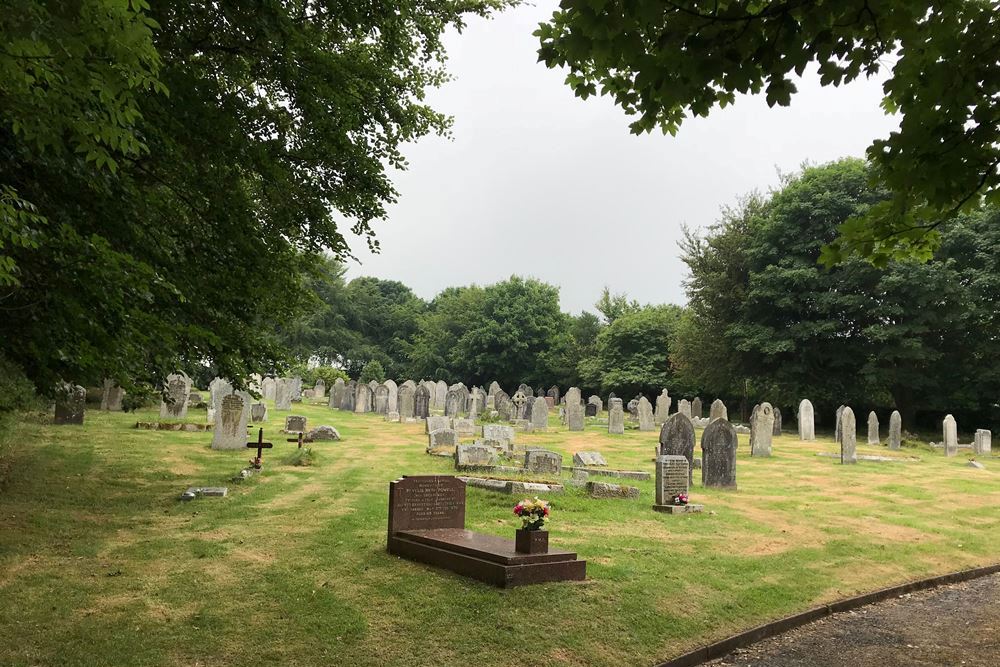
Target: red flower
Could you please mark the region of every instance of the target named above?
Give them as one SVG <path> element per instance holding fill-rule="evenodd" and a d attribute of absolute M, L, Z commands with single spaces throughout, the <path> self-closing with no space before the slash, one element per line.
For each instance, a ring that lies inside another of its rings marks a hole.
<path fill-rule="evenodd" d="M 548 516 L 550 511 L 548 507 L 545 507 L 544 510 L 544 516 Z"/>

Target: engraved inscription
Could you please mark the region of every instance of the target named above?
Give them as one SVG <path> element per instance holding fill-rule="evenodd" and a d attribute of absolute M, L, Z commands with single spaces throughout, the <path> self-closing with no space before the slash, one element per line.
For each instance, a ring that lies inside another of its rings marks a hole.
<path fill-rule="evenodd" d="M 464 528 L 465 498 L 465 488 L 462 482 L 451 476 L 427 476 L 406 478 L 394 483 L 392 487 L 390 501 L 392 512 L 393 530 L 445 528 Z"/>

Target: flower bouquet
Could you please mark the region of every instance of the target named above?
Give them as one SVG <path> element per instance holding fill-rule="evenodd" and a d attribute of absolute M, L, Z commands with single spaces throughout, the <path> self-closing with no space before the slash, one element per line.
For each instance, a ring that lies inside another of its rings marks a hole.
<path fill-rule="evenodd" d="M 672 496 L 672 503 L 675 505 L 687 505 L 689 501 L 688 495 L 685 493 L 679 493 Z"/>
<path fill-rule="evenodd" d="M 514 514 L 521 518 L 522 522 L 522 529 L 527 530 L 539 530 L 543 528 L 544 524 L 548 522 L 550 513 L 550 506 L 548 502 L 535 497 L 533 500 L 523 500 L 514 507 Z"/>

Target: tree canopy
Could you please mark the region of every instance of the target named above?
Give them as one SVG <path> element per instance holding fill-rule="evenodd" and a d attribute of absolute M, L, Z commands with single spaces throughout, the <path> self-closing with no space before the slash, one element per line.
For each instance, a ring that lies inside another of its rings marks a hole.
<path fill-rule="evenodd" d="M 539 59 L 550 67 L 567 67 L 566 83 L 580 98 L 606 94 L 631 117 L 632 133 L 647 132 L 657 128 L 675 135 L 684 120 L 737 102 L 737 94 L 764 94 L 769 105 L 789 106 L 797 89 L 794 80 L 811 67 L 817 68 L 822 84 L 838 86 L 888 69 L 883 109 L 900 115 L 900 129 L 874 142 L 868 151 L 872 182 L 887 193 L 878 204 L 840 223 L 839 234 L 828 239 L 822 258 L 827 264 L 843 260 L 854 251 L 882 266 L 895 256 L 929 257 L 941 239 L 936 227 L 984 204 L 1000 204 L 1000 43 L 1000 6 L 991 1 L 844 0 L 824 3 L 734 0 L 640 0 L 628 3 L 563 0 L 549 22 L 541 24 L 536 33 L 540 40 Z"/>

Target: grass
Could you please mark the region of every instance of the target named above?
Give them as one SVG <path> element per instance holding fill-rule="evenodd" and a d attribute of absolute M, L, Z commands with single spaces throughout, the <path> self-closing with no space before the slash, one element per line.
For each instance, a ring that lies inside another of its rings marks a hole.
<path fill-rule="evenodd" d="M 1000 548 L 1000 460 L 987 461 L 987 471 L 966 468 L 967 453 L 954 458 L 919 450 L 920 462 L 841 464 L 814 454 L 837 449 L 831 440 L 801 444 L 793 434 L 776 438 L 771 459 L 749 459 L 747 436 L 740 435 L 737 492 L 692 488 L 692 500 L 707 506 L 701 515 L 669 516 L 652 512 L 653 482 L 611 479 L 642 488 L 640 500 L 594 500 L 571 486 L 553 501 L 552 545 L 576 551 L 589 562 L 586 582 L 498 590 L 443 571 L 389 556 L 385 551 L 387 482 L 404 474 L 453 473 L 451 460 L 426 455 L 423 424 L 387 424 L 374 415 L 356 415 L 304 404 L 293 411 L 340 430 L 343 441 L 312 443 L 312 466 L 296 466 L 296 446 L 278 432 L 287 414 L 272 409 L 265 433 L 276 447 L 264 452 L 264 471 L 237 485 L 228 481 L 250 458 L 251 452 L 211 451 L 211 433 L 135 430 L 135 421 L 155 420 L 154 411 L 135 415 L 87 413 L 85 427 L 56 427 L 26 420 L 6 425 L 0 449 L 0 649 L 1 665 L 412 665 L 647 665 L 743 629 L 820 603 L 900 582 L 993 562 Z M 549 433 L 517 434 L 519 444 L 550 446 L 569 461 L 573 451 L 600 450 L 613 468 L 649 471 L 658 434 L 633 431 L 614 437 L 592 421 L 584 432 L 568 433 L 553 420 Z M 513 537 L 515 499 L 469 488 L 466 525 L 474 530 Z M 230 486 L 230 496 L 179 503 L 176 497 L 189 486 Z M 859 453 L 885 453 L 885 448 L 858 446 Z"/>

